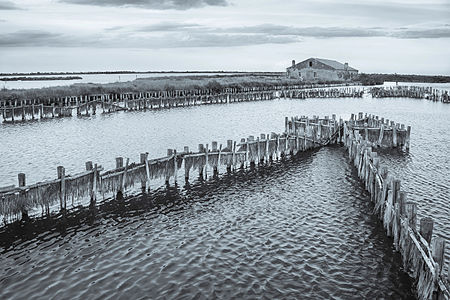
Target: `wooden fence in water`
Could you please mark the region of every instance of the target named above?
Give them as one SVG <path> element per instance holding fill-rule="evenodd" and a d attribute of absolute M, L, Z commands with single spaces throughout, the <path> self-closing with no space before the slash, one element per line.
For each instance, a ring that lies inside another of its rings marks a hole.
<path fill-rule="evenodd" d="M 218 104 L 253 101 L 270 100 L 281 97 L 300 98 L 349 97 L 361 97 L 363 89 L 349 88 L 332 88 L 328 85 L 307 84 L 307 85 L 273 86 L 264 86 L 240 88 L 226 88 L 220 91 L 209 89 L 162 91 L 138 92 L 74 96 L 66 97 L 59 97 L 48 99 L 18 100 L 0 100 L 0 110 L 4 122 L 35 120 L 44 118 L 71 117 L 75 110 L 77 116 L 96 114 L 98 106 L 102 109 L 102 113 L 110 113 L 118 111 L 152 110 L 157 109 L 210 104 Z"/>
<path fill-rule="evenodd" d="M 429 87 L 407 86 L 397 86 L 393 87 L 373 87 L 370 91 L 373 98 L 396 97 L 405 97 L 417 99 L 425 99 L 430 100 L 436 102 L 450 103 L 450 97 L 448 91 L 444 90 L 440 90 L 435 88 Z"/>
<path fill-rule="evenodd" d="M 405 192 L 400 191 L 400 181 L 389 175 L 385 167 L 380 166 L 380 160 L 377 153 L 373 151 L 373 147 L 378 147 L 385 139 L 387 131 L 392 130 L 392 136 L 387 139 L 392 141 L 391 146 L 400 146 L 404 144 L 408 149 L 409 143 L 410 126 L 408 126 L 406 135 L 399 138 L 394 130 L 404 127 L 393 124 L 386 123 L 372 116 L 363 117 L 361 112 L 356 119 L 352 115 L 352 119 L 344 124 L 344 143 L 348 150 L 349 158 L 356 168 L 360 179 L 369 193 L 374 206 L 374 213 L 382 222 L 388 236 L 393 237 L 394 248 L 401 253 L 404 270 L 415 279 L 417 294 L 419 299 L 450 299 L 450 267 L 447 275 L 443 274 L 444 266 L 445 239 L 436 236 L 432 241 L 433 221 L 430 217 L 421 218 L 418 230 L 416 226 L 417 204 L 407 201 Z"/>
<path fill-rule="evenodd" d="M 149 191 L 151 180 L 165 180 L 167 184 L 172 177 L 177 184 L 179 171 L 183 168 L 186 183 L 189 179 L 191 171 L 198 170 L 200 179 L 206 177 L 208 168 L 212 169 L 213 175 L 217 175 L 220 167 L 224 167 L 229 172 L 234 168 L 266 163 L 270 163 L 278 158 L 337 142 L 340 138 L 343 125 L 342 119 L 337 120 L 333 114 L 332 118 L 317 118 L 298 117 L 285 120 L 285 132 L 280 134 L 262 134 L 258 137 L 251 136 L 238 142 L 228 140 L 224 147 L 213 140 L 210 149 L 208 144 L 199 144 L 198 152 L 192 152 L 187 146 L 181 151 L 168 149 L 167 156 L 150 160 L 147 153 L 141 153 L 139 162 L 130 163 L 129 157 L 125 160 L 121 157 L 116 158 L 116 169 L 106 171 L 100 166 L 91 162 L 86 162 L 86 171 L 75 175 L 67 175 L 63 166 L 57 167 L 57 179 L 30 185 L 26 185 L 25 174 L 18 174 L 19 187 L 12 186 L 0 188 L 0 214 L 5 217 L 5 222 L 17 220 L 21 217 L 28 218 L 28 212 L 34 208 L 41 207 L 43 214 L 49 214 L 51 206 L 59 203 L 59 208 L 63 213 L 67 208 L 67 202 L 82 199 L 91 199 L 91 204 L 95 204 L 97 197 L 102 196 L 106 198 L 123 193 L 136 185 L 140 185 L 145 193 Z"/>
<path fill-rule="evenodd" d="M 395 248 L 401 253 L 405 270 L 416 280 L 418 299 L 450 299 L 449 289 L 450 273 L 446 276 L 443 272 L 445 240 L 438 237 L 432 240 L 433 219 L 429 218 L 420 219 L 420 229 L 416 229 L 417 204 L 406 201 L 406 194 L 400 191 L 400 182 L 387 173 L 386 168 L 380 166 L 380 161 L 373 147 L 402 148 L 409 149 L 411 128 L 385 119 L 359 113 L 346 122 L 335 117 L 313 118 L 301 117 L 285 118 L 285 131 L 280 134 L 262 134 L 258 137 L 250 136 L 238 142 L 229 139 L 224 147 L 213 140 L 210 150 L 208 144 L 199 144 L 198 152 L 192 152 L 186 145 L 181 153 L 169 148 L 166 157 L 149 160 L 148 153 L 140 153 L 140 162 L 130 163 L 129 157 L 125 160 L 121 157 L 116 158 L 116 168 L 105 172 L 101 166 L 90 162 L 86 162 L 86 171 L 72 176 L 65 174 L 64 166 L 57 167 L 58 179 L 29 185 L 25 184 L 25 173 L 18 174 L 19 187 L 0 188 L 0 213 L 6 222 L 22 219 L 27 220 L 30 209 L 41 207 L 43 215 L 50 215 L 50 206 L 58 205 L 64 219 L 67 209 L 67 203 L 72 199 L 84 199 L 94 208 L 98 197 L 102 196 L 122 200 L 124 193 L 137 185 L 141 188 L 143 193 L 149 193 L 152 180 L 165 180 L 167 185 L 172 177 L 176 185 L 179 172 L 184 171 L 185 182 L 189 181 L 191 171 L 198 171 L 200 181 L 206 178 L 209 168 L 214 176 L 218 176 L 221 167 L 230 172 L 234 169 L 273 163 L 274 160 L 334 143 L 343 142 L 347 148 L 351 161 L 357 169 L 358 173 L 374 204 L 374 212 L 383 223 L 388 236 L 392 236 Z"/>

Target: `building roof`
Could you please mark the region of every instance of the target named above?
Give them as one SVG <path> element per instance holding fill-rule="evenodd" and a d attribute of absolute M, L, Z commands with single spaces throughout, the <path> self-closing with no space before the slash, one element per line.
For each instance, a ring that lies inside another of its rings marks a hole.
<path fill-rule="evenodd" d="M 344 64 L 341 63 L 337 61 L 333 60 L 318 58 L 313 58 L 316 60 L 333 68 L 337 70 L 344 70 L 345 68 Z M 349 66 L 348 65 L 348 70 L 352 70 L 356 71 L 357 70 L 353 68 Z"/>
<path fill-rule="evenodd" d="M 328 59 L 318 58 L 310 58 L 304 61 L 306 61 L 312 59 L 313 59 L 322 63 L 336 70 L 345 70 L 345 65 L 337 61 Z M 359 71 L 355 69 L 349 66 L 348 65 L 348 70 L 351 71 Z"/>

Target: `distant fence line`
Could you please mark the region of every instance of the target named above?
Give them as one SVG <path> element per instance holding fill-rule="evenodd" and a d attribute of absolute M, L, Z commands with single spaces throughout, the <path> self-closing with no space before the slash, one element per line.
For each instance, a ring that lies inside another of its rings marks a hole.
<path fill-rule="evenodd" d="M 97 106 L 100 105 L 104 114 L 123 110 L 143 110 L 209 104 L 230 103 L 248 101 L 269 100 L 281 97 L 296 97 L 302 94 L 301 98 L 330 97 L 337 95 L 344 97 L 352 97 L 362 94 L 362 90 L 357 92 L 349 89 L 341 90 L 334 90 L 332 95 L 329 89 L 313 90 L 318 88 L 343 87 L 347 84 L 322 85 L 316 84 L 306 84 L 308 85 L 266 86 L 235 88 L 225 88 L 219 91 L 211 89 L 185 90 L 138 92 L 116 93 L 46 98 L 47 99 L 13 100 L 0 99 L 0 108 L 4 122 L 32 120 L 43 118 L 70 117 L 76 108 L 76 115 L 85 115 L 96 114 Z"/>
<path fill-rule="evenodd" d="M 396 97 L 405 97 L 419 99 L 424 99 L 433 101 L 437 102 L 450 103 L 450 98 L 447 90 L 441 90 L 431 87 L 407 86 L 395 86 L 393 87 L 375 87 L 371 88 L 370 92 L 373 98 Z"/>

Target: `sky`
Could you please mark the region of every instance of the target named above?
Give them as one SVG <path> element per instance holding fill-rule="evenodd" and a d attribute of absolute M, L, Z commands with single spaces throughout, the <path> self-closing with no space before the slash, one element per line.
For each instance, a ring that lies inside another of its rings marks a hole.
<path fill-rule="evenodd" d="M 298 62 L 313 57 L 332 59 L 344 62 L 364 73 L 386 73 L 450 75 L 450 0 L 403 0 L 385 1 L 363 0 L 292 0 L 288 1 L 272 0 L 0 0 L 0 72 L 78 71 L 129 70 L 139 71 L 162 70 L 284 71 L 294 59 Z"/>

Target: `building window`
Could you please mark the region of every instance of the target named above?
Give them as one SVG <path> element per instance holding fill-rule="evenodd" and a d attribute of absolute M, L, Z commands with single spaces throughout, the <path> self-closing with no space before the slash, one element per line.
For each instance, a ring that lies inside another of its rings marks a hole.
<path fill-rule="evenodd" d="M 318 73 L 314 72 L 314 77 L 317 77 L 317 74 Z"/>
<path fill-rule="evenodd" d="M 311 60 L 309 63 L 309 67 L 312 67 L 313 62 Z"/>

